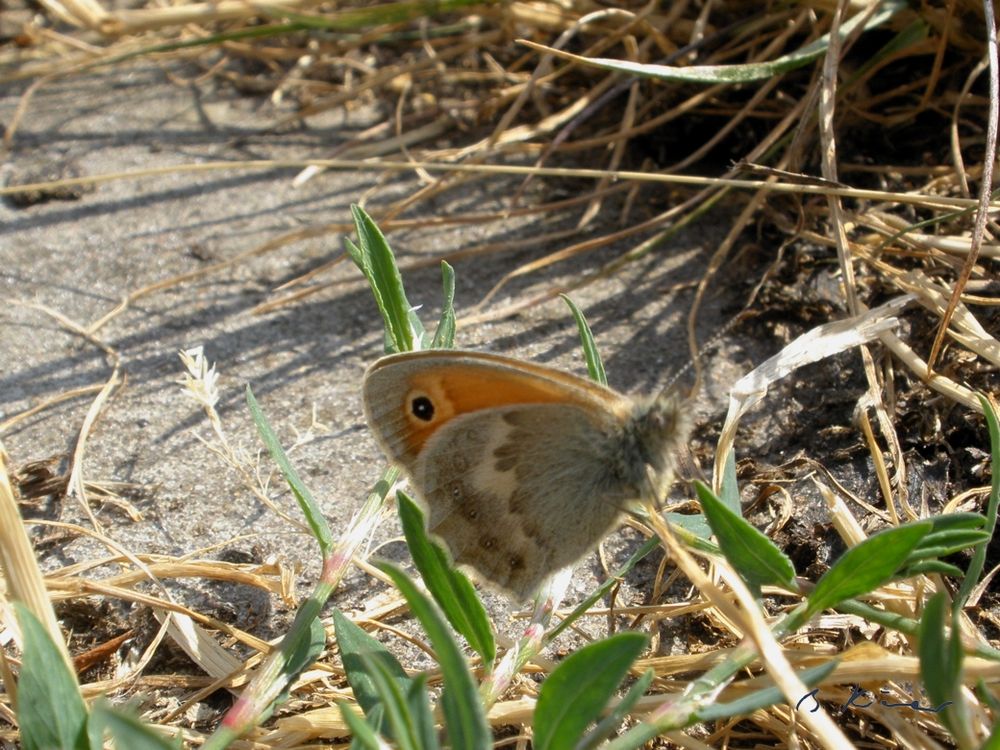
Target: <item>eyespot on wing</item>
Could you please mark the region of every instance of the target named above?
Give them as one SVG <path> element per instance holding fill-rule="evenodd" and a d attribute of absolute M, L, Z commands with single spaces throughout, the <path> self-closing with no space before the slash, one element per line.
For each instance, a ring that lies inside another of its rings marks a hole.
<path fill-rule="evenodd" d="M 437 350 L 393 355 L 380 359 L 369 368 L 364 380 L 364 399 L 367 419 L 384 451 L 396 460 L 410 467 L 427 441 L 440 427 L 456 416 L 481 410 L 521 404 L 566 403 L 605 413 L 608 418 L 619 419 L 629 412 L 630 401 L 611 390 L 567 373 L 514 359 L 488 354 Z"/>

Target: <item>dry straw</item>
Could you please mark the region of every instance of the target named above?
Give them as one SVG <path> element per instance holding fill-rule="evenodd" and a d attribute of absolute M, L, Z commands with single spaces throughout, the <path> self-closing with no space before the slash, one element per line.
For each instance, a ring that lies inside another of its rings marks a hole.
<path fill-rule="evenodd" d="M 193 2 L 120 9 L 91 0 L 43 0 L 39 17 L 25 16 L 16 43 L 0 47 L 0 82 L 29 81 L 4 135 L 14 145 L 38 92 L 53 81 L 139 59 L 200 67 L 204 76 L 269 94 L 280 113 L 276 127 L 363 102 L 389 101 L 392 114 L 336 151 L 313 160 L 204 163 L 80 178 L 76 184 L 153 179 L 168 173 L 289 168 L 289 189 L 331 169 L 414 175 L 416 188 L 389 201 L 372 194 L 369 209 L 387 235 L 480 224 L 487 236 L 513 219 L 536 221 L 541 230 L 514 243 L 490 241 L 440 251 L 453 262 L 525 249 L 535 256 L 503 277 L 463 324 L 500 319 L 602 279 L 669 247 L 669 240 L 725 206 L 727 226 L 696 289 L 688 320 L 689 346 L 696 355 L 698 316 L 741 252 L 766 246 L 777 270 L 792 248 L 835 251 L 840 310 L 832 321 L 752 373 L 744 395 L 759 399 L 776 377 L 847 347 L 860 347 L 867 391 L 857 404 L 858 437 L 876 469 L 881 497 L 861 497 L 839 484 L 818 455 L 805 459 L 845 546 L 856 546 L 871 534 L 849 508 L 869 509 L 869 522 L 896 524 L 931 512 L 908 493 L 907 458 L 896 419 L 898 375 L 906 372 L 914 384 L 907 396 L 929 410 L 942 402 L 979 410 L 975 391 L 989 388 L 1000 357 L 1000 344 L 986 320 L 996 306 L 997 200 L 991 191 L 997 126 L 997 53 L 992 3 L 955 0 L 939 6 L 865 2 L 771 4 L 749 13 L 746 3 L 638 3 L 607 10 L 582 2 L 437 3 L 397 2 L 357 9 L 316 2 Z M 16 509 L 16 494 L 3 464 L 0 469 L 0 548 L 7 598 L 25 600 L 61 644 L 50 601 L 98 596 L 147 605 L 159 621 L 134 665 L 119 665 L 118 676 L 85 684 L 83 692 L 186 686 L 189 701 L 160 721 L 175 730 L 186 708 L 220 686 L 237 691 L 273 645 L 170 600 L 158 582 L 188 576 L 234 581 L 292 600 L 291 572 L 279 566 L 219 565 L 206 549 L 180 561 L 117 549 L 92 517 L 88 533 L 111 551 L 91 566 L 40 573 Z M 694 557 L 664 528 L 638 527 L 661 538 L 692 587 L 685 601 L 614 602 L 614 611 L 646 624 L 688 616 L 719 637 L 686 655 L 650 656 L 634 666 L 656 670 L 654 691 L 639 702 L 635 716 L 663 710 L 665 700 L 684 691 L 692 675 L 726 659 L 744 638 L 759 650 L 762 667 L 790 696 L 800 690 L 789 670 L 841 655 L 841 665 L 823 681 L 828 706 L 848 700 L 850 684 L 873 674 L 900 692 L 920 676 L 912 645 L 854 613 L 821 616 L 784 645 L 776 642 L 738 575 Z M 100 338 L 103 327 L 136 301 L 270 253 L 293 254 L 302 239 L 338 235 L 350 227 L 337 222 L 295 230 L 204 268 L 135 290 L 91 322 L 77 322 L 34 303 L 18 303 L 58 322 L 107 357 L 105 381 L 54 396 L 0 423 L 0 434 L 67 398 L 93 399 L 77 434 L 64 485 L 89 510 L 85 447 L 103 407 L 122 381 L 119 355 Z M 332 702 L 352 699 L 333 649 L 291 687 L 293 698 L 271 724 L 252 735 L 253 747 L 305 746 L 347 736 L 347 728 Z M 847 741 L 835 722 L 780 706 L 669 739 L 684 747 L 736 746 L 751 726 L 757 743 L 842 748 Z M 254 463 L 230 445 L 214 404 L 212 373 L 199 352 L 187 352 L 184 378 L 212 428 L 206 444 L 252 495 L 277 511 Z M 869 739 L 881 747 L 933 748 L 948 738 L 934 714 L 909 716 L 874 706 L 851 729 L 860 734 L 871 721 L 883 729 Z M 512 670 L 497 678 L 488 717 L 493 727 L 518 728 L 511 745 L 524 747 L 535 704 L 534 683 Z M 511 202 L 501 209 L 429 217 L 427 207 L 478 182 L 514 179 Z M 261 314 L 358 281 L 348 264 L 333 262 L 273 291 Z M 918 615 L 930 591 L 947 589 L 939 576 L 923 576 L 874 591 L 869 603 L 910 617 Z M 183 646 L 202 676 L 145 674 L 144 669 L 164 636 Z M 995 569 L 986 576 L 961 621 L 966 643 L 983 645 L 1000 617 L 972 605 L 986 594 Z M 354 617 L 364 628 L 390 630 L 403 601 L 393 595 Z M 884 161 L 852 139 L 889 129 L 911 140 Z M 965 685 L 999 680 L 997 663 L 967 655 Z M 528 636 L 520 643 L 527 673 L 548 671 L 552 664 Z M 572 185 L 571 197 L 532 200 L 531 183 L 540 179 Z M 947 509 L 980 507 L 987 489 L 960 486 Z M 734 443 L 738 392 L 717 455 L 717 478 Z M 973 726 L 981 729 L 991 714 L 969 689 L 963 696 Z M 942 133 L 929 147 L 905 125 L 927 117 Z M 768 271 L 741 301 L 751 311 L 775 280 Z M 716 696 L 727 701 L 754 689 L 760 669 Z M 597 256 L 606 256 L 576 276 L 561 272 L 569 260 Z M 635 207 L 654 191 L 671 199 L 653 215 Z M 802 67 L 774 66 L 827 39 Z M 742 65 L 744 79 L 691 81 Z M 66 181 L 0 188 L 0 194 L 75 184 Z M 890 9 L 889 17 L 870 36 L 863 23 Z M 664 153 L 651 155 L 648 141 L 673 137 Z M 905 311 L 877 305 L 902 296 L 913 301 Z M 436 257 L 403 261 L 404 271 L 439 261 Z M 122 571 L 96 582 L 95 570 L 105 565 Z M 842 639 L 861 634 L 871 640 L 845 649 Z M 717 164 L 722 147 L 737 158 L 728 167 Z M 234 658 L 234 642 L 253 651 L 251 658 Z M 375 44 L 384 54 L 376 66 L 366 52 Z M 922 158 L 895 163 L 909 146 Z M 656 72 L 685 79 L 670 83 L 646 76 Z M 586 615 L 615 623 L 608 608 Z M 5 660 L 4 685 L 14 685 Z M 1 708 L 11 717 L 9 691 Z"/>

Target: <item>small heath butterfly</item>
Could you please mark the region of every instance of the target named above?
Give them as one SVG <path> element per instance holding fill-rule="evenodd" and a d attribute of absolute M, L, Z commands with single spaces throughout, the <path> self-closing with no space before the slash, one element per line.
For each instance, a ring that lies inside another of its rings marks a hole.
<path fill-rule="evenodd" d="M 442 539 L 456 562 L 473 567 L 485 580 L 523 600 L 533 593 L 548 575 L 574 562 L 595 546 L 613 527 L 630 504 L 645 498 L 657 499 L 671 478 L 674 454 L 686 437 L 687 423 L 678 400 L 670 395 L 635 400 L 580 377 L 512 358 L 464 351 L 432 350 L 387 356 L 374 363 L 364 376 L 364 403 L 367 420 L 386 456 L 403 467 L 428 512 L 428 531 Z"/>

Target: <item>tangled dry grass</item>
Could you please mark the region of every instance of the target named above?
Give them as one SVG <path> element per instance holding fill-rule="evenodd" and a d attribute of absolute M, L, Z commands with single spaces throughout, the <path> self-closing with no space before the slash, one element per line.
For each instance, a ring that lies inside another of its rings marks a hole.
<path fill-rule="evenodd" d="M 273 103 L 275 135 L 322 112 L 375 101 L 385 119 L 357 138 L 306 162 L 199 163 L 190 170 L 249 170 L 298 165 L 302 182 L 327 169 L 416 173 L 418 188 L 369 209 L 384 231 L 474 223 L 498 228 L 514 214 L 539 216 L 560 229 L 524 239 L 520 249 L 557 248 L 507 272 L 464 324 L 505 317 L 592 282 L 657 251 L 668 238 L 723 212 L 729 225 L 701 281 L 689 321 L 691 351 L 701 300 L 735 256 L 752 245 L 772 246 L 773 260 L 740 305 L 750 311 L 775 290 L 778 273 L 792 274 L 790 299 L 801 302 L 813 262 L 823 257 L 839 266 L 840 316 L 855 316 L 891 297 L 913 295 L 909 330 L 881 331 L 879 350 L 862 348 L 868 394 L 857 414 L 878 478 L 882 497 L 864 499 L 889 525 L 919 518 L 928 511 L 908 493 L 908 459 L 897 431 L 901 404 L 911 411 L 954 403 L 981 412 L 975 392 L 996 393 L 1000 348 L 996 338 L 998 231 L 993 183 L 998 99 L 995 24 L 990 4 L 959 0 L 932 4 L 679 2 L 604 6 L 589 2 L 398 2 L 343 9 L 313 0 L 261 3 L 227 0 L 111 8 L 92 0 L 42 0 L 37 8 L 14 8 L 0 41 L 0 81 L 28 81 L 17 116 L 6 124 L 5 144 L 12 143 L 37 91 L 51 81 L 138 58 L 156 59 L 170 77 L 212 78 Z M 39 611 L 50 611 L 48 600 L 103 596 L 147 604 L 161 617 L 170 610 L 188 619 L 167 619 L 132 671 L 83 685 L 85 694 L 169 685 L 189 690 L 183 704 L 151 713 L 150 721 L 176 728 L 189 708 L 220 687 L 238 691 L 263 657 L 239 660 L 217 637 L 266 655 L 271 647 L 249 634 L 137 589 L 138 582 L 179 575 L 220 577 L 288 597 L 288 571 L 157 558 L 120 551 L 131 571 L 97 583 L 80 570 L 17 584 L 15 571 L 34 568 L 29 549 L 4 561 L 8 590 L 33 591 Z M 350 698 L 335 652 L 301 675 L 280 716 L 253 736 L 253 747 L 303 746 L 348 734 L 333 701 Z M 633 669 L 654 668 L 657 682 L 636 711 L 653 710 L 742 638 L 742 628 L 696 588 L 688 601 L 621 610 L 648 623 L 682 613 L 699 615 L 724 635 L 702 653 L 642 658 Z M 688 747 L 800 741 L 810 746 L 834 746 L 822 729 L 797 725 L 794 711 L 781 706 L 702 730 L 698 739 L 672 732 L 670 740 Z M 845 653 L 845 668 L 823 696 L 830 706 L 845 702 L 866 674 L 896 685 L 919 680 L 918 659 L 903 638 L 885 635 Z M 929 747 L 956 742 L 934 714 L 872 712 L 850 730 L 879 747 Z M 503 212 L 427 217 L 430 201 L 500 173 L 523 175 L 522 185 Z M 967 643 L 998 646 L 999 603 L 987 577 L 961 623 Z M 974 722 L 981 730 L 996 719 L 996 663 L 970 657 L 967 686 Z M 534 704 L 531 684 L 517 682 L 489 711 L 492 726 L 516 728 L 508 743 L 523 745 Z M 809 633 L 861 627 L 855 615 L 837 614 L 814 621 L 786 657 L 800 664 L 831 656 L 832 640 Z M 182 642 L 206 676 L 141 674 L 163 636 Z M 338 283 L 326 266 L 277 290 L 260 312 L 291 306 Z M 927 590 L 944 584 L 923 578 L 881 589 L 877 600 L 905 616 L 918 616 Z M 218 274 L 251 255 L 278 252 L 302 238 L 346 230 L 346 225 L 324 223 L 278 237 L 198 273 Z M 567 284 L 547 281 L 550 269 L 610 247 L 626 248 Z M 134 171 L 1 189 L 4 195 L 145 176 Z M 420 264 L 510 252 L 510 243 L 446 249 Z M 957 485 L 945 510 L 980 509 L 989 487 Z M 112 659 L 120 640 L 111 638 L 73 656 L 78 668 Z M 866 534 L 831 492 L 844 541 L 854 545 Z M 380 602 L 366 614 L 369 627 L 380 627 L 404 605 L 399 597 Z M 220 455 L 266 498 L 241 457 L 226 452 L 221 426 L 215 427 Z M 571 197 L 548 202 L 531 186 L 540 179 L 571 186 Z M 188 274 L 131 293 L 130 301 L 191 280 Z M 16 737 L 9 690 L 2 705 L 6 741 Z M 7 517 L 0 547 L 17 550 L 14 519 Z M 89 493 L 73 464 L 69 484 L 81 499 Z M 970 691 L 981 678 L 994 702 Z M 106 319 L 77 329 L 96 337 Z M 99 399 L 117 387 L 118 369 Z M 876 27 L 863 28 L 879 12 L 886 16 Z M 729 689 L 752 690 L 751 679 Z M 906 392 L 894 391 L 903 372 Z"/>

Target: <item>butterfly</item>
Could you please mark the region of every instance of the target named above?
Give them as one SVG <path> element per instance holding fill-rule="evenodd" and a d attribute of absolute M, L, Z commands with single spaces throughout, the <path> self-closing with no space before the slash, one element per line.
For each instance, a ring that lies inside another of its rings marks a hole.
<path fill-rule="evenodd" d="M 658 499 L 671 479 L 675 454 L 687 438 L 688 422 L 681 400 L 669 393 L 634 399 L 579 376 L 509 357 L 458 350 L 431 350 L 385 356 L 371 365 L 364 377 L 363 393 L 367 421 L 385 455 L 402 466 L 427 512 L 427 529 L 444 542 L 455 562 L 473 568 L 481 578 L 522 601 L 531 595 L 549 575 L 579 560 L 613 529 L 630 504 L 647 498 Z"/>

